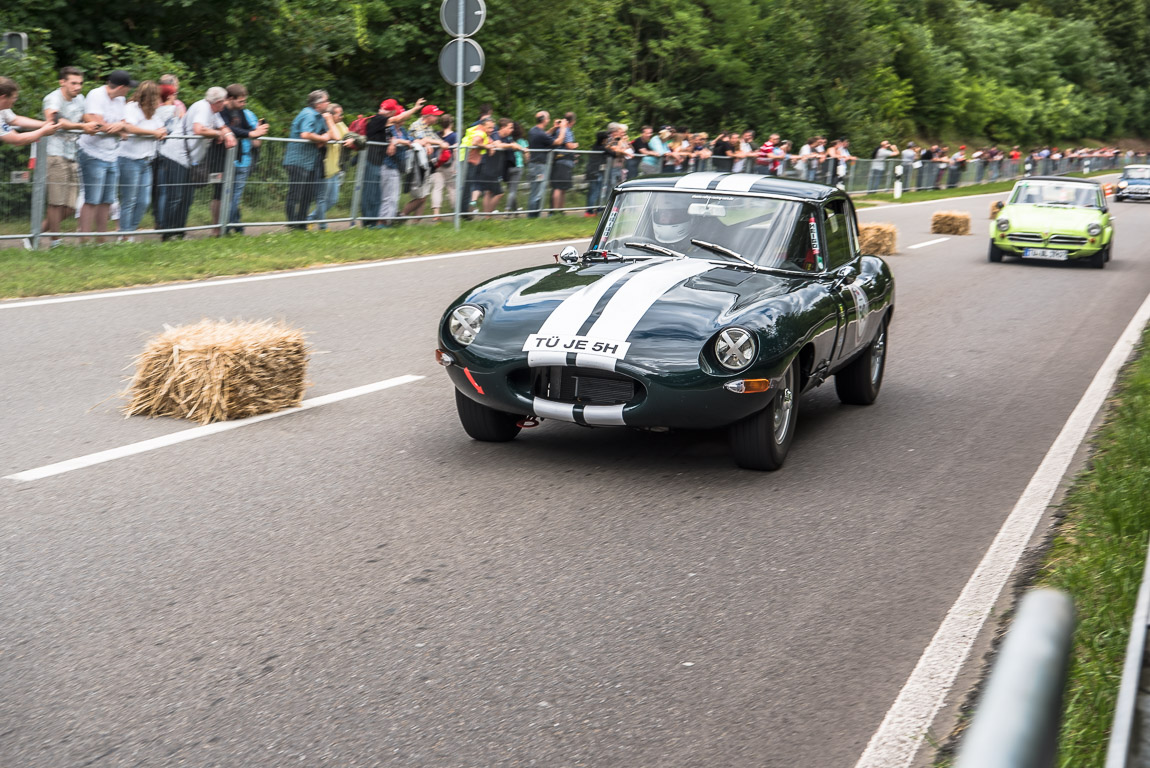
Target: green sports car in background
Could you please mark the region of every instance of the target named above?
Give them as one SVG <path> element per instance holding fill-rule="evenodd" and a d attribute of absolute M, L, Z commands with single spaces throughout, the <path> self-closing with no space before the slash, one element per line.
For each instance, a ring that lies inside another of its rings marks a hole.
<path fill-rule="evenodd" d="M 990 227 L 989 262 L 1000 262 L 1007 255 L 1030 259 L 1054 261 L 1087 261 L 1091 267 L 1101 269 L 1110 258 L 1113 235 L 1113 228 L 1103 187 L 1097 182 L 1085 179 L 1037 176 L 1020 180 L 1015 186 L 1008 201 Z"/>

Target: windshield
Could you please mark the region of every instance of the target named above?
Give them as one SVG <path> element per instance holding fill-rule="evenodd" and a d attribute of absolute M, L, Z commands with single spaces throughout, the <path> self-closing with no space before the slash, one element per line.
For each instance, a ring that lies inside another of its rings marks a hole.
<path fill-rule="evenodd" d="M 1145 180 L 1150 179 L 1150 166 L 1142 166 L 1140 167 L 1128 167 L 1124 172 L 1122 177 L 1126 179 L 1134 179 Z"/>
<path fill-rule="evenodd" d="M 757 266 L 800 271 L 809 270 L 800 263 L 802 258 L 789 253 L 802 205 L 795 201 L 735 195 L 729 193 L 669 190 L 651 191 L 636 190 L 619 194 L 595 248 L 630 258 L 650 257 L 655 249 L 667 249 L 690 257 L 738 263 L 737 259 L 691 242 L 695 240 L 715 245 L 739 255 Z M 654 248 L 629 247 L 626 243 L 642 243 Z"/>
<path fill-rule="evenodd" d="M 1055 181 L 1032 181 L 1030 182 L 1021 182 L 1016 186 L 1010 204 L 1019 204 L 1098 208 L 1098 197 L 1096 188 L 1091 185 L 1068 183 L 1062 183 Z"/>

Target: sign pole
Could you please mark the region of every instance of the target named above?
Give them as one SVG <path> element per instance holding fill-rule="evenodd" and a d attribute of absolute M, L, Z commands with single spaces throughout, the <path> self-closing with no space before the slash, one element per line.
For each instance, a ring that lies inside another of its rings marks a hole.
<path fill-rule="evenodd" d="M 457 44 L 460 49 L 456 69 L 456 131 L 458 142 L 462 146 L 464 133 L 463 85 L 464 57 L 462 47 L 463 35 L 465 31 L 465 18 L 466 2 L 460 1 L 458 11 Z M 466 152 L 456 152 L 456 192 L 455 197 L 456 201 L 454 217 L 454 228 L 458 231 L 461 226 L 462 207 L 470 202 L 463 200 L 463 171 L 466 166 Z M 462 160 L 458 158 L 462 153 Z"/>

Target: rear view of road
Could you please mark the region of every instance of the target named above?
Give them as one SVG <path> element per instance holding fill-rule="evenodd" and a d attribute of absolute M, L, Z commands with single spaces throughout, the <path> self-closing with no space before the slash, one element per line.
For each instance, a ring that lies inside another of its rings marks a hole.
<path fill-rule="evenodd" d="M 506 445 L 475 444 L 457 426 L 450 384 L 431 358 L 440 311 L 466 288 L 500 271 L 550 260 L 557 246 L 64 303 L 0 305 L 0 355 L 4 368 L 0 477 L 189 428 L 167 420 L 122 419 L 111 400 L 148 333 L 205 317 L 281 317 L 313 334 L 312 398 L 403 376 L 424 377 L 330 405 L 34 481 L 0 480 L 0 764 L 34 768 L 65 765 L 428 766 L 852 766 L 1112 345 L 1150 290 L 1150 210 L 1119 204 L 1114 259 L 1102 272 L 1073 265 L 986 262 L 986 198 L 862 211 L 862 219 L 897 223 L 902 254 L 889 258 L 899 286 L 886 381 L 874 407 L 843 407 L 827 385 L 801 400 L 799 434 L 783 471 L 764 475 L 733 468 L 722 433 L 651 434 L 547 422 Z M 976 235 L 943 239 L 928 232 L 930 213 L 940 208 L 972 211 Z"/>

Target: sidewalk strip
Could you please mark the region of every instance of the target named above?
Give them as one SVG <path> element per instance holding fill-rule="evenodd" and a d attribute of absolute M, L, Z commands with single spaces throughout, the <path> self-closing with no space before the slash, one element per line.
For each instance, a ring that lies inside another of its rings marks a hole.
<path fill-rule="evenodd" d="M 934 636 L 854 768 L 907 768 L 914 758 L 963 665 L 990 612 L 1015 569 L 1037 525 L 1044 514 L 1102 405 L 1109 395 L 1119 373 L 1133 351 L 1150 317 L 1150 296 L 1146 298 L 1106 358 L 999 531 L 991 545 Z"/>
<path fill-rule="evenodd" d="M 420 380 L 426 377 L 417 375 L 406 375 L 306 400 L 297 407 L 237 420 L 218 422 L 162 436 L 17 473 L 4 478 L 9 480 L 25 482 L 44 478 L 165 447 L 310 409 Z"/>
<path fill-rule="evenodd" d="M 223 286 L 255 282 L 302 277 L 356 270 L 371 269 L 470 256 L 567 245 L 588 242 L 589 238 L 537 243 L 464 251 L 433 255 L 403 258 L 284 272 L 278 272 L 235 278 L 202 280 L 110 292 L 74 294 L 49 298 L 0 302 L 0 310 L 85 301 Z"/>
<path fill-rule="evenodd" d="M 909 251 L 909 249 L 916 249 L 940 243 L 948 241 L 951 238 L 947 237 L 944 237 L 920 243 L 907 247 Z"/>

